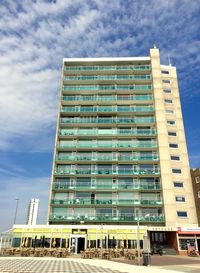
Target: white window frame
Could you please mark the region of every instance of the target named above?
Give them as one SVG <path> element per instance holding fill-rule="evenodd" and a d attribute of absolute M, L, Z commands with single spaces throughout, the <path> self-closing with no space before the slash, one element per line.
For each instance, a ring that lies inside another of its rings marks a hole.
<path fill-rule="evenodd" d="M 171 126 L 175 126 L 176 125 L 176 121 L 174 120 L 167 120 L 167 125 Z M 170 122 L 174 122 L 174 124 L 170 124 Z"/>
<path fill-rule="evenodd" d="M 173 100 L 171 99 L 165 98 L 164 100 L 165 104 L 173 104 Z M 167 102 L 167 100 L 168 100 L 168 101 Z M 169 101 L 170 101 L 170 102 L 169 103 Z"/>
<path fill-rule="evenodd" d="M 180 181 L 173 181 L 174 188 L 179 189 L 185 188 L 184 187 L 184 183 Z M 177 186 L 176 187 L 174 183 L 181 183 L 182 185 L 182 187 Z"/>
<path fill-rule="evenodd" d="M 188 218 L 188 214 L 187 211 L 176 211 L 177 213 L 177 217 L 185 219 Z M 187 216 L 180 216 L 179 217 L 178 212 L 186 212 Z"/>
<path fill-rule="evenodd" d="M 166 114 L 173 115 L 174 114 L 174 110 L 170 109 L 167 109 L 165 110 Z M 170 112 L 169 113 L 169 111 L 170 111 Z"/>
<path fill-rule="evenodd" d="M 177 203 L 185 203 L 186 201 L 186 200 L 185 196 L 181 195 L 177 196 L 175 196 L 175 200 Z M 184 201 L 178 200 L 176 200 L 176 198 L 184 198 Z"/>
<path fill-rule="evenodd" d="M 195 177 L 196 184 L 200 183 L 200 176 L 196 176 L 198 177 Z"/>
<path fill-rule="evenodd" d="M 173 131 L 168 131 L 168 136 L 171 137 L 177 137 L 177 132 Z M 169 135 L 169 133 L 176 133 L 176 135 Z"/>
<path fill-rule="evenodd" d="M 181 157 L 178 155 L 170 155 L 170 160 L 175 161 L 181 161 Z M 172 157 L 178 157 L 180 159 L 172 159 Z"/>
<path fill-rule="evenodd" d="M 182 170 L 181 168 L 172 168 L 172 174 L 179 175 L 181 175 L 182 174 Z M 173 170 L 180 170 L 181 172 L 179 173 L 180 172 L 175 173 L 177 172 L 173 172 Z"/>
<path fill-rule="evenodd" d="M 180 148 L 179 147 L 179 145 L 177 143 L 169 143 L 169 148 L 176 149 Z M 170 144 L 173 144 L 178 146 L 176 147 L 170 147 Z"/>

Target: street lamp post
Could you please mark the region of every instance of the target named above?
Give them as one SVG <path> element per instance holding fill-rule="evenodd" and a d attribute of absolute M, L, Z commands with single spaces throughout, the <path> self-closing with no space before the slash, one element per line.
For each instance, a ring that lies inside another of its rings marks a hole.
<path fill-rule="evenodd" d="M 18 206 L 19 202 L 19 198 L 17 197 L 15 198 L 16 202 L 16 205 L 14 217 L 14 221 L 13 223 L 15 226 L 17 216 Z"/>
<path fill-rule="evenodd" d="M 138 258 L 137 256 L 138 260 L 138 265 L 140 265 L 140 230 L 139 215 L 139 209 L 137 212 L 137 248 Z"/>
<path fill-rule="evenodd" d="M 103 233 L 103 225 L 101 222 L 101 259 L 103 259 L 103 240 L 102 235 L 103 237 L 102 231 Z"/>

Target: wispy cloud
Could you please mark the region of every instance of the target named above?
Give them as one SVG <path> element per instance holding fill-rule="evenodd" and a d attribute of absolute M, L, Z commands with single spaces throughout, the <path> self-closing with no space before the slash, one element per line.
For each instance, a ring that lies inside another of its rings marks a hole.
<path fill-rule="evenodd" d="M 60 0 L 54 1 L 40 0 L 36 1 L 26 0 L 7 0 L 1 1 L 0 10 L 0 57 L 0 126 L 1 130 L 0 137 L 0 150 L 7 151 L 25 151 L 29 152 L 52 151 L 54 139 L 57 114 L 62 58 L 67 57 L 135 56 L 148 56 L 148 50 L 154 43 L 160 48 L 162 63 L 168 63 L 168 53 L 173 64 L 177 66 L 181 93 L 184 103 L 188 105 L 188 101 L 194 99 L 196 103 L 199 98 L 199 76 L 200 72 L 199 41 L 199 20 L 200 6 L 198 1 L 178 0 L 109 0 L 72 0 Z M 20 167 L 20 163 L 8 159 L 8 163 L 2 163 L 0 169 L 2 190 L 0 194 L 1 219 L 5 219 L 7 215 L 11 215 L 9 225 L 12 224 L 12 214 L 14 217 L 15 196 L 20 196 L 19 221 L 24 222 L 25 209 L 31 197 L 41 197 L 44 203 L 43 216 L 47 205 L 47 194 L 50 181 L 48 177 L 30 178 L 27 171 Z M 191 145 L 191 161 L 193 165 L 200 164 L 198 155 L 194 147 L 200 141 L 197 136 Z M 196 126 L 196 122 L 192 125 L 192 119 L 185 125 L 192 130 L 188 132 L 189 139 L 193 139 L 192 126 Z M 8 168 L 15 163 L 15 168 Z M 186 112 L 186 118 L 191 117 Z M 7 208 L 6 212 L 1 208 Z"/>
<path fill-rule="evenodd" d="M 1 93 L 0 112 L 0 125 L 3 130 L 0 137 L 0 149 L 7 149 L 14 146 L 11 143 L 15 136 L 38 135 L 43 130 L 50 136 L 52 125 L 56 122 L 57 99 L 59 91 L 60 70 L 63 57 L 100 56 L 124 56 L 147 55 L 148 49 L 155 42 L 161 49 L 161 53 L 165 62 L 169 53 L 172 59 L 178 66 L 186 78 L 189 74 L 184 69 L 189 64 L 195 67 L 199 60 L 198 54 L 199 42 L 197 37 L 198 27 L 198 14 L 199 6 L 196 0 L 191 2 L 184 0 L 180 2 L 176 0 L 166 1 L 155 0 L 149 1 L 122 1 L 118 0 L 112 1 L 82 1 L 78 0 L 70 1 L 26 1 L 5 1 L 0 8 L 1 15 L 0 22 L 1 33 L 0 86 Z"/>

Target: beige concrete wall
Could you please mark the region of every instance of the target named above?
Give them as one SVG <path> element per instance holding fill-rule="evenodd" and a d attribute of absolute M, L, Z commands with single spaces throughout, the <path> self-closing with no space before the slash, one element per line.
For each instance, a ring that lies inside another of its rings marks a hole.
<path fill-rule="evenodd" d="M 179 94 L 176 71 L 175 67 L 169 66 L 160 66 L 160 60 L 159 51 L 156 47 L 150 50 L 150 54 L 152 66 L 152 71 L 155 105 L 155 112 L 157 124 L 158 142 L 160 162 L 164 204 L 164 210 L 166 222 L 166 226 L 193 226 L 197 225 L 197 218 L 195 208 L 194 199 L 191 180 L 185 136 Z M 181 203 L 177 203 L 175 200 L 175 196 L 185 196 L 187 202 Z M 184 187 L 179 189 L 174 188 L 173 181 L 184 182 Z M 177 217 L 177 211 L 187 211 L 188 217 L 184 218 Z M 182 159 L 179 161 L 170 161 L 170 155 L 178 155 Z M 172 168 L 177 168 L 182 170 L 182 174 L 172 174 Z M 177 131 L 177 137 L 168 137 L 168 131 Z M 178 143 L 179 147 L 178 149 L 169 148 L 169 143 Z M 176 125 L 167 125 L 167 120 L 176 120 Z M 168 88 L 172 90 L 172 93 L 168 94 L 164 93 L 163 88 Z M 163 101 L 166 99 L 173 99 L 173 104 L 167 104 Z M 174 114 L 167 114 L 165 109 L 170 109 L 174 110 Z M 161 81 L 164 79 L 170 79 L 170 84 L 166 84 Z M 169 75 L 161 73 L 161 70 L 169 70 Z"/>

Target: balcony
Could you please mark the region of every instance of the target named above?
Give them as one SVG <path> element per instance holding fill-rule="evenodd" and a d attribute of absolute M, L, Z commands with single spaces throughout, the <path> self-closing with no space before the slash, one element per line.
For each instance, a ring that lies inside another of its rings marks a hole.
<path fill-rule="evenodd" d="M 155 118 L 153 117 L 144 117 L 126 118 L 113 118 L 109 119 L 97 118 L 93 117 L 85 118 L 73 117 L 75 118 L 62 118 L 61 117 L 60 122 L 64 124 L 81 123 L 106 123 L 109 121 L 112 123 L 118 124 L 123 123 L 143 124 L 147 123 L 147 124 L 151 123 L 155 123 Z M 109 111 L 112 112 L 116 112 L 114 111 Z"/>
<path fill-rule="evenodd" d="M 94 174 L 99 175 L 113 175 L 111 176 L 120 175 L 158 175 L 160 174 L 160 170 L 159 168 L 153 169 L 147 168 L 149 169 L 136 169 L 138 170 L 130 169 L 120 169 L 116 170 L 108 169 L 93 169 L 85 168 L 83 169 L 59 169 L 55 170 L 55 175 L 67 175 L 65 174 L 74 175 L 76 174 L 81 175 L 90 175 Z"/>
<path fill-rule="evenodd" d="M 93 205 L 97 206 L 100 205 L 107 205 L 105 206 L 113 205 L 117 205 L 124 206 L 122 205 L 128 206 L 126 205 L 136 206 L 140 205 L 145 206 L 162 206 L 163 204 L 162 200 L 139 200 L 129 199 L 131 200 L 125 199 L 95 199 L 77 198 L 75 199 L 62 200 L 52 199 L 51 201 L 51 205 L 58 206 L 67 206 L 74 205 L 78 206 Z"/>
<path fill-rule="evenodd" d="M 63 86 L 63 91 L 152 91 L 152 85 L 81 85 L 83 86 L 78 85 L 75 85 L 71 86 Z"/>
<path fill-rule="evenodd" d="M 116 135 L 122 136 L 126 135 L 131 136 L 155 136 L 156 134 L 156 130 L 154 129 L 118 129 L 120 130 L 114 129 L 106 129 L 102 130 L 94 129 L 91 130 L 87 129 L 88 130 L 80 129 L 60 129 L 59 134 L 59 136 L 78 136 L 87 135 L 96 136 L 105 135 L 109 135 L 118 136 Z M 99 118 L 100 121 L 102 121 L 102 123 L 106 123 L 109 121 L 113 121 L 113 119 L 107 119 Z M 120 121 L 124 121 L 124 123 L 128 123 L 128 120 L 130 119 L 120 119 Z M 62 124 L 65 123 L 65 118 L 61 118 L 60 121 Z"/>
<path fill-rule="evenodd" d="M 66 76 L 62 79 L 65 81 L 133 81 L 131 80 L 138 81 L 148 81 L 152 79 L 151 75 L 150 74 L 148 75 L 89 75 L 71 76 Z"/>
<path fill-rule="evenodd" d="M 118 66 L 114 65 L 116 66 L 66 66 L 64 67 L 64 71 L 116 71 L 120 70 L 124 71 L 128 70 L 135 71 L 151 71 L 151 66 L 149 65 L 116 65 Z"/>
<path fill-rule="evenodd" d="M 146 155 L 139 156 L 141 155 L 129 156 L 124 156 L 119 154 L 118 156 L 98 155 L 86 155 L 76 154 L 76 155 L 58 156 L 56 157 L 56 161 L 64 162 L 67 161 L 76 161 L 74 162 L 81 161 L 157 161 L 158 159 L 158 155 Z"/>
<path fill-rule="evenodd" d="M 145 148 L 143 149 L 148 148 L 152 149 L 157 148 L 157 142 L 149 141 L 150 142 L 144 141 L 139 143 L 137 142 L 132 142 L 134 143 L 128 142 L 123 142 L 125 143 L 119 142 L 115 142 L 109 141 L 111 142 L 94 143 L 91 141 L 92 142 L 85 143 L 75 142 L 63 143 L 59 143 L 57 144 L 57 148 L 63 150 L 61 149 L 66 149 L 75 148 L 77 149 L 81 148 L 88 149 L 92 149 L 105 148 L 103 149 L 110 148 Z"/>
<path fill-rule="evenodd" d="M 76 101 L 80 102 L 81 101 L 85 102 L 94 101 L 107 101 L 105 102 L 114 101 L 118 101 L 116 102 L 125 101 L 151 101 L 153 100 L 153 96 L 151 95 L 109 95 L 100 96 L 96 95 L 92 95 L 78 96 L 80 95 L 74 96 L 66 96 L 66 95 L 61 97 L 63 102 L 67 101 L 71 102 L 72 101 Z"/>
<path fill-rule="evenodd" d="M 64 106 L 66 107 L 61 107 L 61 113 L 85 113 L 92 112 L 90 113 L 107 112 L 114 112 L 112 113 L 121 112 L 133 112 L 137 113 L 148 112 L 152 112 L 154 111 L 154 107 L 150 106 L 142 106 L 144 107 L 138 106 L 133 106 L 135 107 L 127 106 L 101 106 L 95 107 L 82 106 L 78 107 L 68 106 Z M 152 99 L 152 97 L 151 96 L 147 96 L 144 98 Z"/>
<path fill-rule="evenodd" d="M 69 222 L 73 222 L 80 223 L 80 221 L 89 222 L 93 223 L 94 222 L 111 222 L 116 223 L 123 222 L 133 222 L 137 223 L 138 219 L 136 215 L 128 213 L 118 214 L 120 215 L 102 214 L 89 214 L 89 213 L 86 215 L 75 215 L 73 214 L 69 215 L 55 214 L 51 214 L 49 218 L 50 222 L 64 222 L 62 223 Z M 138 217 L 140 222 L 153 223 L 164 223 L 164 215 L 162 214 L 142 214 Z"/>
<path fill-rule="evenodd" d="M 108 184 L 102 183 L 94 184 L 89 183 L 89 182 L 84 184 L 70 183 L 58 182 L 54 182 L 53 185 L 53 189 L 56 190 L 60 191 L 77 190 L 95 190 L 93 189 L 100 190 L 108 190 L 112 191 L 113 189 L 116 190 L 140 190 L 144 190 L 157 191 L 161 190 L 161 185 L 158 183 L 132 183 L 126 184 L 128 183 L 122 183 Z"/>

